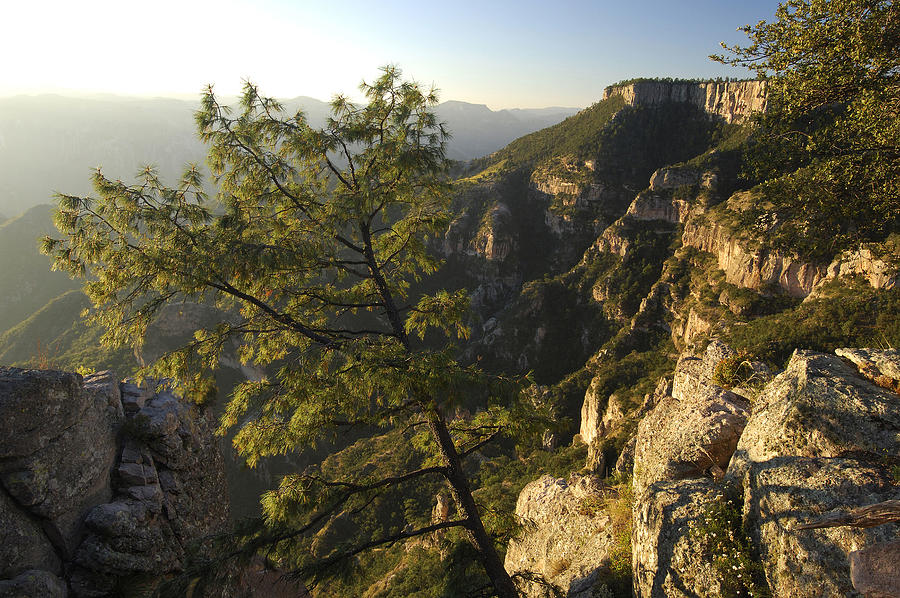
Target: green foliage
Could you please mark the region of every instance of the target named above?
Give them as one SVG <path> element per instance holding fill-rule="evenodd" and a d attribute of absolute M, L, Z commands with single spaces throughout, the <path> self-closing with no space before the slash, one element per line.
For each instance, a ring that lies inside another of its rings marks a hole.
<path fill-rule="evenodd" d="M 624 107 L 624 100 L 620 97 L 613 97 L 601 101 L 555 125 L 519 138 L 494 154 L 489 159 L 493 162 L 505 160 L 514 165 L 535 164 L 553 156 L 570 155 L 583 159 L 592 158 L 594 149 L 598 142 L 601 131 L 611 121 L 612 117 Z"/>
<path fill-rule="evenodd" d="M 762 565 L 753 554 L 751 541 L 743 527 L 740 507 L 735 501 L 720 493 L 717 497 L 705 504 L 700 519 L 690 522 L 689 533 L 692 544 L 703 557 L 711 562 L 717 574 L 721 598 L 735 598 L 743 596 L 754 598 L 768 598 L 771 594 L 766 584 Z"/>
<path fill-rule="evenodd" d="M 112 347 L 140 343 L 161 307 L 174 300 L 213 304 L 224 314 L 221 322 L 197 331 L 188 344 L 165 355 L 143 373 L 177 379 L 181 393 L 200 402 L 215 392 L 214 372 L 227 343 L 240 342 L 240 362 L 267 369 L 268 376 L 236 385 L 222 418 L 221 432 L 238 427 L 232 443 L 251 468 L 267 456 L 288 455 L 355 430 L 417 430 L 413 436 L 395 435 L 396 442 L 414 445 L 411 460 L 383 459 L 310 469 L 287 476 L 262 500 L 266 529 L 249 538 L 246 551 L 269 545 L 269 556 L 316 582 L 333 566 L 366 550 L 432 532 L 431 527 L 409 529 L 394 520 L 358 535 L 347 523 L 348 513 L 376 507 L 389 488 L 424 488 L 435 478 L 450 484 L 458 501 L 458 518 L 441 525 L 464 528 L 500 596 L 514 592 L 472 499 L 461 459 L 514 426 L 505 408 L 516 384 L 495 384 L 475 368 L 458 364 L 446 340 L 433 349 L 408 335 L 465 336 L 463 292 L 412 295 L 411 286 L 437 269 L 439 262 L 427 249 L 429 240 L 447 227 L 449 197 L 443 146 L 448 135 L 433 113 L 436 95 L 402 79 L 396 67 L 385 67 L 379 79 L 360 87 L 368 102 L 360 107 L 336 96 L 324 129 L 312 129 L 302 113 L 284 114 L 282 106 L 247 83 L 236 116 L 208 90 L 195 117 L 201 138 L 209 147 L 208 163 L 219 187 L 214 203 L 207 197 L 199 170 L 189 166 L 177 187 L 166 187 L 152 168 L 144 169 L 136 186 L 109 179 L 99 170 L 93 175 L 97 198 L 61 195 L 55 220 L 66 239 L 45 238 L 43 250 L 54 257 L 55 267 L 86 278 L 85 289 L 94 307 L 89 319 L 106 329 L 102 340 Z M 452 424 L 450 415 L 476 387 L 496 391 L 502 387 L 510 393 L 487 396 L 472 426 Z M 342 541 L 321 560 L 308 559 L 307 536 L 334 529 Z"/>
<path fill-rule="evenodd" d="M 39 367 L 43 369 L 51 368 L 75 371 L 82 369 L 98 370 L 111 369 L 121 376 L 127 376 L 135 372 L 138 365 L 130 348 L 112 348 L 103 346 L 100 341 L 101 331 L 86 325 L 80 318 L 81 312 L 89 307 L 89 302 L 82 292 L 73 290 L 62 294 L 41 307 L 22 322 L 0 335 L 0 362 L 21 367 Z"/>
<path fill-rule="evenodd" d="M 874 289 L 864 282 L 856 283 L 836 280 L 823 295 L 777 313 L 750 320 L 746 324 L 729 328 L 722 339 L 737 350 L 746 352 L 776 367 L 782 367 L 795 349 L 807 349 L 828 352 L 840 347 L 900 347 L 900 289 Z"/>
<path fill-rule="evenodd" d="M 52 206 L 40 205 L 15 218 L 0 223 L 0 256 L 4 257 L 0 271 L 0 334 L 26 319 L 38 308 L 66 292 L 78 288 L 78 283 L 72 281 L 63 273 L 49 271 L 45 257 L 40 254 L 37 239 L 53 231 Z"/>
<path fill-rule="evenodd" d="M 714 79 L 699 79 L 683 78 L 661 77 L 638 77 L 618 81 L 605 88 L 605 93 L 609 93 L 613 88 L 645 83 L 660 83 L 683 84 L 699 84 L 716 82 L 742 81 L 739 79 L 732 79 L 729 77 L 724 78 L 718 77 Z"/>
<path fill-rule="evenodd" d="M 712 380 L 715 384 L 724 388 L 729 389 L 739 386 L 759 386 L 764 383 L 764 380 L 758 378 L 757 373 L 754 369 L 751 363 L 752 357 L 745 352 L 739 352 L 731 356 L 723 358 L 715 365 L 713 373 Z"/>
<path fill-rule="evenodd" d="M 761 118 L 753 168 L 757 177 L 766 181 L 762 188 L 782 215 L 783 224 L 773 240 L 786 249 L 824 260 L 840 251 L 864 241 L 879 241 L 900 227 L 900 125 L 895 109 L 900 97 L 900 55 L 896 50 L 900 32 L 900 10 L 891 0 L 787 0 L 778 7 L 774 20 L 743 28 L 750 40 L 749 46 L 728 48 L 727 55 L 712 57 L 722 62 L 753 68 L 769 81 L 768 111 Z"/>
<path fill-rule="evenodd" d="M 685 161 L 706 151 L 720 137 L 723 124 L 710 119 L 706 112 L 692 104 L 684 103 L 665 103 L 660 105 L 626 108 L 606 127 L 601 131 L 591 149 L 593 153 L 590 157 L 596 159 L 596 176 L 607 184 L 622 185 L 634 190 L 645 188 L 653 172 L 660 167 Z"/>
<path fill-rule="evenodd" d="M 632 569 L 632 535 L 633 509 L 635 497 L 631 477 L 627 478 L 614 485 L 614 496 L 608 500 L 606 508 L 610 516 L 610 524 L 614 539 L 609 555 L 610 559 L 610 567 L 613 577 L 612 581 L 615 586 L 631 587 Z"/>

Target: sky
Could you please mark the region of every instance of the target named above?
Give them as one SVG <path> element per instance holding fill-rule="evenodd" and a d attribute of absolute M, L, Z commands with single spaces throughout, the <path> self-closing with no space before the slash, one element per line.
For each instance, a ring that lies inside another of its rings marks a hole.
<path fill-rule="evenodd" d="M 706 57 L 719 50 L 719 42 L 740 43 L 747 40 L 737 27 L 771 19 L 778 3 L 774 0 L 457 0 L 437 2 L 402 0 L 151 0 L 0 0 L 0 55 L 5 56 L 0 86 L 0 96 L 42 93 L 73 93 L 196 97 L 211 82 L 219 95 L 238 93 L 244 80 L 252 80 L 265 95 L 284 98 L 307 96 L 327 100 L 338 92 L 357 99 L 360 80 L 377 78 L 379 66 L 393 63 L 418 82 L 439 88 L 441 99 L 487 104 L 491 108 L 585 107 L 601 99 L 604 87 L 619 80 L 639 76 L 684 77 L 748 76 L 748 72 L 714 63 Z"/>

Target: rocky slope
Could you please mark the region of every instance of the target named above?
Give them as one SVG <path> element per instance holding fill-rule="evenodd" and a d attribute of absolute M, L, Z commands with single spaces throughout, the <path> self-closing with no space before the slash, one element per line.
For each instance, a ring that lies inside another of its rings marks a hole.
<path fill-rule="evenodd" d="M 775 596 L 857 596 L 870 587 L 898 587 L 897 569 L 878 572 L 880 564 L 893 553 L 900 526 L 892 523 L 864 529 L 844 527 L 798 530 L 798 526 L 830 512 L 900 499 L 900 398 L 893 389 L 899 382 L 900 353 L 894 350 L 844 349 L 833 355 L 797 350 L 784 371 L 773 377 L 760 366 L 757 376 L 743 386 L 726 389 L 717 384 L 716 366 L 735 355 L 728 346 L 714 341 L 700 357 L 684 356 L 679 362 L 670 392 L 660 397 L 638 426 L 632 472 L 634 488 L 632 547 L 635 597 L 743 595 L 744 591 L 766 591 Z M 512 571 L 529 564 L 570 597 L 603 585 L 607 553 L 599 549 L 586 556 L 580 547 L 608 543 L 609 527 L 603 518 L 589 520 L 570 504 L 576 494 L 562 481 L 542 478 L 521 492 L 516 514 L 533 522 L 537 529 L 511 545 L 507 565 Z M 547 566 L 548 558 L 576 566 L 577 574 L 564 577 Z M 572 584 L 572 579 L 586 579 L 584 572 L 595 572 L 590 583 Z M 531 589 L 526 595 L 541 596 L 541 591 Z"/>
<path fill-rule="evenodd" d="M 76 373 L 0 368 L 0 419 L 4 428 L 0 445 L 0 575 L 0 596 L 44 597 L 49 596 L 101 597 L 119 595 L 140 576 L 156 576 L 180 571 L 189 543 L 222 529 L 229 518 L 223 462 L 213 434 L 215 425 L 210 412 L 184 402 L 163 387 L 157 391 L 118 380 L 109 371 L 83 378 Z"/>

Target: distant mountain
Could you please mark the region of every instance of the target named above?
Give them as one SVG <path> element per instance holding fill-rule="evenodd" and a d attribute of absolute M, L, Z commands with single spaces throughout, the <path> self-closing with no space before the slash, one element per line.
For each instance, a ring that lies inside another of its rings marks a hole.
<path fill-rule="evenodd" d="M 474 104 L 457 101 L 448 101 L 438 105 L 436 112 L 440 119 L 447 123 L 453 136 L 449 145 L 448 152 L 449 157 L 459 160 L 467 160 L 487 155 L 503 147 L 515 139 L 527 134 L 555 124 L 576 113 L 578 109 L 557 107 L 538 109 L 518 109 L 493 111 L 483 104 Z"/>
<path fill-rule="evenodd" d="M 127 180 L 146 164 L 155 164 L 166 182 L 174 182 L 188 162 L 203 162 L 206 150 L 196 137 L 193 116 L 198 102 L 166 98 L 135 98 L 111 96 L 67 97 L 55 95 L 0 97 L 0 191 L 0 212 L 12 217 L 35 205 L 49 202 L 55 192 L 86 194 L 90 192 L 90 177 L 93 167 L 102 166 L 107 175 Z M 555 123 L 574 113 L 576 109 L 558 108 L 492 111 L 485 106 L 451 101 L 438 105 L 437 112 L 453 134 L 448 147 L 449 158 L 467 160 L 491 153 L 517 137 Z M 303 109 L 313 126 L 321 126 L 329 113 L 329 103 L 301 96 L 283 101 L 288 110 Z"/>

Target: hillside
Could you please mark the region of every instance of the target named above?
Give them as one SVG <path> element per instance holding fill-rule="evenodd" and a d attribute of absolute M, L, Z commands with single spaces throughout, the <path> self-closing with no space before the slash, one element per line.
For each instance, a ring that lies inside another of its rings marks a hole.
<path fill-rule="evenodd" d="M 39 238 L 56 232 L 51 219 L 52 206 L 40 205 L 19 216 L 0 223 L 0 253 L 3 257 L 3 262 L 0 266 L 0 333 L 20 322 L 51 300 L 64 292 L 79 287 L 63 272 L 51 272 L 46 257 L 39 253 Z"/>

